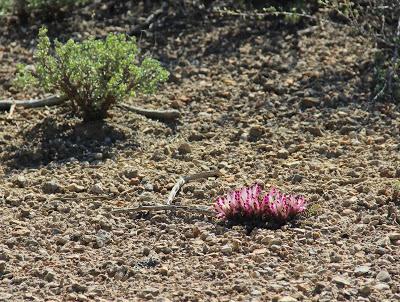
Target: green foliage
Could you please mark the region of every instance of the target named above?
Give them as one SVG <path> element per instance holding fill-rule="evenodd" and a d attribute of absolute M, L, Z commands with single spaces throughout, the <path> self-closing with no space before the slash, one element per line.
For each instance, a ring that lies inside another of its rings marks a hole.
<path fill-rule="evenodd" d="M 13 85 L 18 88 L 22 88 L 31 86 L 35 86 L 39 84 L 38 80 L 36 78 L 28 67 L 20 63 L 19 62 L 16 66 L 17 72 L 18 77 L 13 81 Z"/>
<path fill-rule="evenodd" d="M 222 9 L 215 9 L 222 15 L 240 16 L 246 18 L 255 18 L 260 20 L 268 16 L 272 16 L 280 18 L 287 24 L 297 24 L 305 18 L 311 19 L 315 19 L 312 15 L 313 11 L 318 9 L 318 4 L 317 0 L 306 1 L 304 0 L 288 0 L 284 1 L 272 0 L 258 0 L 249 1 L 239 0 L 234 2 L 234 5 L 227 6 Z"/>
<path fill-rule="evenodd" d="M 83 115 L 84 120 L 93 120 L 105 118 L 110 107 L 129 96 L 134 96 L 138 93 L 154 93 L 159 83 L 167 80 L 169 73 L 161 66 L 159 62 L 151 58 L 146 58 L 139 64 L 137 57 L 138 51 L 135 38 L 128 38 L 122 34 L 111 34 L 104 40 L 89 39 L 80 43 L 70 40 L 65 44 L 55 41 L 54 54 L 51 54 L 51 45 L 46 28 L 42 28 L 39 33 L 39 39 L 37 49 L 34 56 L 35 62 L 35 72 L 20 67 L 16 83 L 22 86 L 39 84 L 44 91 L 61 94 L 71 101 L 72 106 Z"/>
<path fill-rule="evenodd" d="M 49 7 L 55 7 L 55 8 L 59 7 L 77 5 L 86 3 L 89 0 L 26 0 L 28 8 L 33 9 L 41 9 Z"/>
<path fill-rule="evenodd" d="M 269 13 L 278 17 L 279 16 L 283 16 L 284 20 L 288 23 L 291 24 L 295 24 L 301 21 L 301 14 L 305 13 L 304 7 L 300 6 L 304 2 L 299 2 L 295 4 L 294 4 L 286 9 L 281 7 L 276 8 L 278 7 L 271 6 L 263 9 L 263 12 L 268 13 Z"/>
<path fill-rule="evenodd" d="M 63 7 L 70 7 L 76 5 L 85 4 L 91 0 L 0 0 L 0 16 L 6 13 L 13 12 L 19 14 L 23 12 L 29 12 L 37 10 L 47 11 L 53 12 Z"/>
<path fill-rule="evenodd" d="M 13 2 L 13 0 L 0 0 L 0 16 L 5 14 L 11 10 Z"/>
<path fill-rule="evenodd" d="M 314 203 L 310 205 L 304 213 L 303 216 L 308 218 L 313 216 L 317 216 L 321 214 L 322 212 L 322 207 L 320 203 Z"/>

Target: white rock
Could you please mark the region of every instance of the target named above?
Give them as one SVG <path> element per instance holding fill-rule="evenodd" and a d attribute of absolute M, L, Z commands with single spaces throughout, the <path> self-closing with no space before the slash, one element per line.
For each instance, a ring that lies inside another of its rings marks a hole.
<path fill-rule="evenodd" d="M 15 182 L 18 187 L 23 188 L 27 187 L 29 183 L 29 182 L 25 176 L 21 175 L 19 175 L 16 180 Z"/>
<path fill-rule="evenodd" d="M 355 275 L 358 276 L 364 275 L 369 273 L 370 271 L 370 267 L 368 266 L 360 265 L 362 266 L 357 266 L 354 271 Z"/>
<path fill-rule="evenodd" d="M 344 286 L 345 285 L 349 285 L 347 286 L 351 285 L 350 279 L 349 281 L 347 278 L 340 276 L 336 276 L 332 278 L 332 281 L 337 284 L 340 285 Z"/>
<path fill-rule="evenodd" d="M 377 274 L 376 279 L 381 282 L 386 282 L 391 281 L 391 277 L 387 270 L 383 270 L 381 271 Z"/>
<path fill-rule="evenodd" d="M 231 245 L 225 245 L 221 247 L 221 252 L 224 254 L 228 255 L 232 254 L 233 250 L 233 249 Z"/>

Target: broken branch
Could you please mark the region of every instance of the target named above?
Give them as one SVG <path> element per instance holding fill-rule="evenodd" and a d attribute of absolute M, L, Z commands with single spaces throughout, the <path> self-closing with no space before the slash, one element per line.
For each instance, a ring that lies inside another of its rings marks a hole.
<path fill-rule="evenodd" d="M 18 100 L 0 100 L 0 110 L 10 110 L 15 103 L 15 106 L 21 106 L 27 108 L 35 108 L 47 106 L 52 106 L 61 104 L 67 99 L 56 95 L 52 95 L 42 99 Z M 153 118 L 163 120 L 172 120 L 176 119 L 180 117 L 180 112 L 176 110 L 157 110 L 145 109 L 125 104 L 120 104 L 122 105 L 117 105 L 117 107 L 143 115 L 149 118 Z"/>

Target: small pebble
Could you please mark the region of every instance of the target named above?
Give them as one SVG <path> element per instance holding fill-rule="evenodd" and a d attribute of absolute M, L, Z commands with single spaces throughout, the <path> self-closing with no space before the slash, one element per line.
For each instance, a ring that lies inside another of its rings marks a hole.
<path fill-rule="evenodd" d="M 169 272 L 169 270 L 165 267 L 161 267 L 159 270 L 160 274 L 164 276 L 167 276 Z"/>
<path fill-rule="evenodd" d="M 154 188 L 153 184 L 149 183 L 147 183 L 144 185 L 144 189 L 147 191 L 151 191 L 150 192 L 154 190 Z"/>
<path fill-rule="evenodd" d="M 231 245 L 225 245 L 221 247 L 221 252 L 226 255 L 231 255 L 233 251 L 233 249 Z"/>
<path fill-rule="evenodd" d="M 294 174 L 291 178 L 291 182 L 294 184 L 302 182 L 303 178 L 303 176 L 299 174 Z"/>
<path fill-rule="evenodd" d="M 279 151 L 278 149 L 277 156 L 277 157 L 283 159 L 287 159 L 289 155 L 289 152 L 285 149 L 280 149 Z"/>
<path fill-rule="evenodd" d="M 55 273 L 52 271 L 48 271 L 44 277 L 45 280 L 49 282 L 52 282 L 55 278 Z"/>
<path fill-rule="evenodd" d="M 195 189 L 193 192 L 193 196 L 196 198 L 201 199 L 205 197 L 205 191 L 201 189 Z"/>
<path fill-rule="evenodd" d="M 123 172 L 124 176 L 130 179 L 137 177 L 138 177 L 138 170 L 134 169 L 129 169 L 131 168 L 127 169 Z"/>
<path fill-rule="evenodd" d="M 23 188 L 27 187 L 29 185 L 29 181 L 28 180 L 25 176 L 21 175 L 20 175 L 16 178 L 15 183 L 18 187 Z"/>
<path fill-rule="evenodd" d="M 179 154 L 184 155 L 190 153 L 191 153 L 191 146 L 187 143 L 182 143 L 178 148 L 178 150 Z"/>
<path fill-rule="evenodd" d="M 5 272 L 6 266 L 6 261 L 1 260 L 0 263 L 0 274 L 3 274 Z"/>
<path fill-rule="evenodd" d="M 52 194 L 57 193 L 62 191 L 62 186 L 55 180 L 50 180 L 52 181 L 45 182 L 42 187 L 43 192 L 46 194 Z"/>
<path fill-rule="evenodd" d="M 101 184 L 100 183 L 96 183 L 98 184 L 93 185 L 90 190 L 90 193 L 97 194 L 103 194 L 104 192 L 104 190 Z"/>
<path fill-rule="evenodd" d="M 368 274 L 370 271 L 370 267 L 368 266 L 363 265 L 361 266 L 357 266 L 354 270 L 354 272 L 356 276 L 360 276 Z"/>
<path fill-rule="evenodd" d="M 257 125 L 253 125 L 249 130 L 248 136 L 249 140 L 254 142 L 260 140 L 265 132 L 266 130 L 263 126 Z"/>
<path fill-rule="evenodd" d="M 73 192 L 82 192 L 86 189 L 85 188 L 84 186 L 77 185 L 79 184 L 71 183 L 73 184 L 69 184 L 66 188 L 68 191 Z"/>
<path fill-rule="evenodd" d="M 103 154 L 101 153 L 95 153 L 93 157 L 95 160 L 99 160 L 103 159 Z"/>
<path fill-rule="evenodd" d="M 387 282 L 391 281 L 391 277 L 388 271 L 386 270 L 382 270 L 377 274 L 376 279 L 381 282 Z"/>
<path fill-rule="evenodd" d="M 142 253 L 144 256 L 148 256 L 149 255 L 151 251 L 148 247 L 144 247 L 142 251 Z"/>
<path fill-rule="evenodd" d="M 369 285 L 365 285 L 363 286 L 359 289 L 359 293 L 364 296 L 366 296 L 370 295 L 373 290 L 373 288 Z"/>
<path fill-rule="evenodd" d="M 332 281 L 337 284 L 343 286 L 347 285 L 350 286 L 351 284 L 350 280 L 344 277 L 340 276 L 336 276 L 332 278 Z"/>

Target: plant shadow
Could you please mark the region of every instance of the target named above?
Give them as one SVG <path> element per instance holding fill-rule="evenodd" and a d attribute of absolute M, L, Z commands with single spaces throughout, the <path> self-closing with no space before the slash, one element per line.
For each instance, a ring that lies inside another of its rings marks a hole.
<path fill-rule="evenodd" d="M 300 218 L 294 218 L 287 221 L 260 220 L 238 219 L 225 221 L 218 223 L 228 229 L 231 229 L 232 227 L 239 226 L 243 227 L 245 231 L 248 236 L 252 233 L 254 229 L 263 229 L 276 230 L 280 229 L 284 226 L 288 226 L 290 228 L 294 228 L 300 226 Z"/>
<path fill-rule="evenodd" d="M 57 119 L 53 117 L 46 117 L 40 122 L 31 127 L 21 131 L 22 142 L 18 141 L 8 146 L 6 152 L 7 156 L 3 160 L 8 170 L 18 170 L 26 168 L 36 168 L 47 165 L 51 163 L 58 164 L 65 164 L 71 162 L 92 162 L 114 157 L 115 148 L 138 147 L 133 136 L 129 133 L 127 129 L 110 124 L 105 121 L 99 121 L 87 123 L 83 123 L 77 119 Z"/>
<path fill-rule="evenodd" d="M 182 212 L 178 212 L 172 211 L 165 214 L 169 222 L 175 221 L 176 222 L 184 222 L 189 224 L 193 224 L 200 221 L 209 223 L 214 226 L 213 232 L 218 235 L 222 235 L 231 230 L 238 227 L 248 236 L 252 235 L 253 230 L 257 229 L 278 230 L 285 226 L 287 228 L 298 228 L 302 226 L 302 223 L 306 217 L 300 215 L 285 221 L 281 221 L 258 219 L 251 220 L 247 218 L 240 218 L 232 220 L 220 220 L 215 217 L 206 217 L 200 214 L 190 214 Z M 152 220 L 152 218 L 158 215 L 149 211 L 144 211 L 142 212 L 132 213 L 129 215 L 131 219 L 136 220 L 144 219 L 145 220 Z"/>

